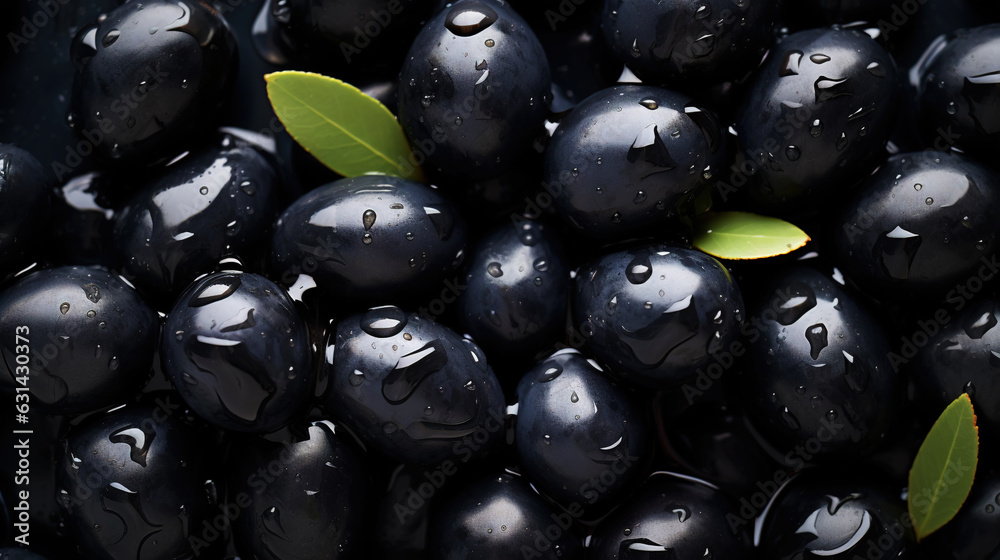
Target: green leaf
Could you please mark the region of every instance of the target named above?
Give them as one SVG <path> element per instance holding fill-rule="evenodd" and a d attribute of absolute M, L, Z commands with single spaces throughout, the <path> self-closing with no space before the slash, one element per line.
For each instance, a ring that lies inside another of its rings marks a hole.
<path fill-rule="evenodd" d="M 921 445 L 909 474 L 908 493 L 908 508 L 918 541 L 929 535 L 950 521 L 960 510 L 972 487 L 978 460 L 978 431 L 975 414 L 969 395 L 963 394 L 948 406 L 935 423 Z"/>
<path fill-rule="evenodd" d="M 392 113 L 380 102 L 351 85 L 336 79 L 312 73 L 284 71 L 265 75 L 268 96 L 277 116 L 291 136 L 305 149 L 325 165 L 336 172 L 347 177 L 368 174 L 387 174 L 420 181 L 425 180 L 422 169 L 411 162 L 411 150 L 404 132 Z"/>
<path fill-rule="evenodd" d="M 696 224 L 693 244 L 695 248 L 719 258 L 740 260 L 766 258 L 791 252 L 805 245 L 811 239 L 801 229 L 780 219 L 743 212 L 721 212 L 705 214 L 699 217 Z"/>

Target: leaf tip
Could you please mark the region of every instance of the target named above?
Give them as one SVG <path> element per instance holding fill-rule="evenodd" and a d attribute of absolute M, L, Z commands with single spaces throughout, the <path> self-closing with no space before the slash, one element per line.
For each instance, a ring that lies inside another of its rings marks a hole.
<path fill-rule="evenodd" d="M 978 422 L 978 417 L 975 411 L 975 409 L 969 394 L 964 391 L 956 400 L 968 405 L 968 407 L 971 412 L 972 416 L 972 425 L 975 430 L 977 438 L 977 445 L 978 443 L 978 435 L 979 431 Z"/>
<path fill-rule="evenodd" d="M 805 246 L 812 241 L 810 237 L 803 232 L 803 236 L 802 240 L 796 245 L 792 246 L 785 254 L 793 252 Z M 798 230 L 801 231 L 803 230 Z"/>
<path fill-rule="evenodd" d="M 801 228 L 781 219 L 740 211 L 725 211 L 716 213 L 710 212 L 696 216 L 696 230 L 692 244 L 696 248 L 715 257 L 728 260 L 748 260 L 768 258 L 787 254 L 802 248 L 812 240 Z"/>
<path fill-rule="evenodd" d="M 962 393 L 946 407 L 925 438 L 919 449 L 909 472 L 909 494 L 907 498 L 907 510 L 913 522 L 915 538 L 919 542 L 953 520 L 963 506 L 975 481 L 975 474 L 978 467 L 979 435 L 975 410 L 970 397 L 967 393 Z M 956 482 L 948 480 L 941 490 L 945 475 L 953 466 L 953 452 L 965 453 L 954 460 L 959 466 L 963 458 L 972 464 L 971 469 L 965 468 L 955 471 L 960 476 Z M 930 493 L 930 500 L 926 505 L 917 504 L 914 495 Z M 953 496 L 948 495 L 949 485 L 963 490 Z M 955 447 L 964 429 L 965 447 Z M 970 440 L 975 440 L 972 449 L 968 449 Z"/>
<path fill-rule="evenodd" d="M 263 75 L 263 77 L 266 83 L 270 84 L 281 77 L 286 75 L 298 73 L 299 72 L 284 70 L 280 70 L 282 71 L 277 71 L 268 73 Z"/>
<path fill-rule="evenodd" d="M 420 166 L 405 163 L 411 159 L 412 151 L 405 132 L 392 112 L 378 100 L 366 94 L 353 85 L 338 79 L 311 72 L 291 71 L 278 71 L 264 75 L 268 97 L 276 115 L 290 136 L 310 154 L 329 168 L 346 177 L 368 174 L 395 175 L 426 183 L 426 179 Z M 346 147 L 351 148 L 338 150 L 333 147 Z"/>

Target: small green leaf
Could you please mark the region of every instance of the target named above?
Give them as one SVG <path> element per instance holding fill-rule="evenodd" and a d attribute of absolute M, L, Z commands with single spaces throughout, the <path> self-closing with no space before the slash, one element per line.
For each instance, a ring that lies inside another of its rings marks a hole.
<path fill-rule="evenodd" d="M 693 242 L 695 248 L 719 258 L 736 260 L 765 258 L 789 253 L 805 245 L 811 239 L 801 229 L 780 219 L 743 212 L 720 212 L 704 214 L 698 218 Z"/>
<path fill-rule="evenodd" d="M 305 149 L 325 165 L 336 172 L 347 177 L 368 174 L 387 174 L 421 181 L 425 180 L 422 170 L 411 162 L 411 150 L 403 130 L 391 112 L 380 102 L 351 85 L 336 79 L 312 73 L 284 71 L 265 75 L 268 96 L 277 116 L 291 136 Z"/>
<path fill-rule="evenodd" d="M 909 474 L 908 493 L 908 508 L 918 541 L 926 537 L 950 521 L 960 510 L 972 487 L 978 460 L 978 430 L 975 413 L 969 395 L 963 394 L 947 407 L 932 427 L 919 449 Z"/>

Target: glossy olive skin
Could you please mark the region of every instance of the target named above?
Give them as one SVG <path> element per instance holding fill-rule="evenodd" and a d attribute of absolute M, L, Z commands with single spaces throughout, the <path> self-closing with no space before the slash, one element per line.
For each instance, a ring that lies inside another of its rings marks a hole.
<path fill-rule="evenodd" d="M 398 59 L 419 29 L 419 25 L 431 12 L 432 3 L 418 0 L 266 0 L 270 5 L 271 13 L 284 35 L 290 39 L 292 48 L 311 62 L 327 67 L 364 71 L 366 66 L 376 65 L 387 58 Z"/>
<path fill-rule="evenodd" d="M 890 55 L 866 34 L 854 29 L 816 29 L 793 34 L 774 47 L 744 98 L 736 116 L 742 162 L 737 165 L 752 177 L 749 183 L 740 189 L 748 195 L 751 202 L 766 209 L 783 212 L 819 207 L 822 203 L 864 177 L 879 163 L 893 126 L 898 103 L 895 98 L 900 92 L 898 72 Z M 727 183 L 740 185 L 734 176 Z"/>
<path fill-rule="evenodd" d="M 658 388 L 676 387 L 693 380 L 703 368 L 714 362 L 713 355 L 728 349 L 739 338 L 744 308 L 740 291 L 722 264 L 712 257 L 699 251 L 668 245 L 640 245 L 626 250 L 605 255 L 584 266 L 577 273 L 572 304 L 575 325 L 586 340 L 586 348 L 628 385 Z"/>
<path fill-rule="evenodd" d="M 313 381 L 307 328 L 290 297 L 276 284 L 257 274 L 224 272 L 208 276 L 196 282 L 181 295 L 166 319 L 160 350 L 163 368 L 187 404 L 204 419 L 227 430 L 259 433 L 272 431 L 287 423 L 312 395 Z"/>
<path fill-rule="evenodd" d="M 545 156 L 545 181 L 558 215 L 586 236 L 604 241 L 617 241 L 662 232 L 665 223 L 694 213 L 691 205 L 695 197 L 711 184 L 709 180 L 729 159 L 719 122 L 712 112 L 702 107 L 688 96 L 652 86 L 624 85 L 605 89 L 584 100 L 561 123 L 552 137 Z"/>
<path fill-rule="evenodd" d="M 576 351 L 564 350 L 555 353 L 524 375 L 517 388 L 518 403 L 515 442 L 522 471 L 544 494 L 564 504 L 576 502 L 590 507 L 614 502 L 642 473 L 649 435 L 642 411 L 632 396 Z"/>
<path fill-rule="evenodd" d="M 915 560 L 919 556 L 910 521 L 906 512 L 906 501 L 900 498 L 900 489 L 893 491 L 893 485 L 868 470 L 855 472 L 827 468 L 809 470 L 799 475 L 773 496 L 764 518 L 759 547 L 762 557 L 779 559 L 821 557 L 845 560 L 868 556 L 906 560 Z"/>
<path fill-rule="evenodd" d="M 1000 213 L 1000 183 L 989 168 L 958 154 L 930 152 L 895 155 L 870 179 L 847 205 L 833 232 L 838 262 L 847 276 L 858 284 L 865 292 L 884 300 L 910 300 L 914 298 L 937 298 L 975 274 L 996 248 L 1000 224 L 992 217 Z"/>
<path fill-rule="evenodd" d="M 87 558 L 106 560 L 133 558 L 168 560 L 194 556 L 192 540 L 201 536 L 202 525 L 217 513 L 209 481 L 214 479 L 212 468 L 197 433 L 159 408 L 129 407 L 90 418 L 70 433 L 64 443 L 64 454 L 57 468 L 60 504 L 64 507 L 73 537 Z M 212 552 L 210 547 L 199 551 L 204 554 Z"/>
<path fill-rule="evenodd" d="M 176 296 L 198 276 L 212 271 L 219 260 L 225 257 L 249 257 L 257 254 L 273 218 L 278 187 L 276 172 L 266 158 L 247 142 L 223 134 L 217 144 L 192 153 L 170 166 L 146 183 L 115 217 L 114 240 L 122 273 L 161 308 L 168 308 Z"/>
<path fill-rule="evenodd" d="M 18 271 L 32 258 L 34 249 L 47 237 L 46 223 L 49 219 L 51 204 L 47 174 L 45 170 L 36 158 L 26 151 L 10 144 L 0 143 L 0 278 Z"/>
<path fill-rule="evenodd" d="M 428 538 L 431 557 L 437 560 L 504 560 L 526 556 L 546 560 L 582 560 L 584 551 L 581 540 L 573 533 L 571 527 L 574 520 L 571 514 L 551 509 L 528 485 L 522 478 L 504 472 L 497 474 L 483 474 L 445 501 L 431 517 Z"/>
<path fill-rule="evenodd" d="M 259 438 L 246 442 L 230 459 L 228 503 L 243 511 L 233 525 L 234 539 L 243 555 L 261 560 L 340 559 L 355 557 L 369 545 L 362 536 L 369 521 L 364 514 L 372 490 L 366 466 L 360 455 L 343 441 L 345 436 L 337 433 L 334 424 L 328 421 L 316 421 L 307 426 L 303 439 L 282 438 L 279 442 Z M 265 471 L 273 464 L 282 465 L 282 473 L 276 476 Z"/>
<path fill-rule="evenodd" d="M 465 288 L 458 297 L 458 322 L 462 332 L 468 334 L 490 354 L 530 357 L 534 352 L 552 346 L 564 328 L 570 288 L 569 267 L 555 231 L 533 222 L 524 222 L 517 226 L 508 223 L 500 226 L 487 235 L 474 250 L 465 278 Z"/>
<path fill-rule="evenodd" d="M 745 528 L 731 526 L 730 518 L 737 515 L 737 507 L 723 492 L 703 482 L 662 472 L 650 477 L 631 500 L 601 522 L 593 534 L 588 552 L 588 558 L 628 560 L 652 557 L 658 552 L 666 558 L 681 560 L 696 560 L 704 558 L 721 558 L 737 560 L 749 560 L 755 556 Z"/>
<path fill-rule="evenodd" d="M 74 40 L 71 53 L 77 69 L 73 89 L 70 123 L 102 158 L 123 162 L 142 162 L 168 157 L 211 124 L 217 111 L 226 100 L 235 81 L 237 58 L 236 41 L 225 20 L 207 4 L 197 0 L 129 2 L 110 12 L 104 20 L 81 29 Z"/>
<path fill-rule="evenodd" d="M 466 222 L 451 203 L 431 188 L 416 182 L 396 177 L 370 175 L 339 180 L 309 192 L 290 205 L 276 222 L 270 254 L 271 270 L 282 283 L 290 285 L 302 274 L 309 274 L 320 287 L 339 297 L 347 296 L 366 302 L 401 302 L 424 290 L 437 286 L 462 263 L 466 238 Z"/>
<path fill-rule="evenodd" d="M 98 264 L 110 266 L 114 261 L 113 233 L 115 209 L 120 206 L 115 187 L 118 183 L 114 177 L 95 172 L 75 176 L 55 190 L 52 207 L 54 251 L 58 260 L 68 264 Z"/>
<path fill-rule="evenodd" d="M 870 454 L 882 441 L 893 422 L 900 407 L 906 379 L 891 363 L 889 342 L 877 320 L 833 280 L 810 268 L 798 267 L 776 275 L 769 291 L 752 306 L 751 323 L 747 330 L 748 351 L 738 383 L 741 398 L 752 424 L 782 453 L 798 446 L 809 444 L 809 454 L 795 456 L 806 461 L 847 461 Z"/>
<path fill-rule="evenodd" d="M 914 325 L 914 331 L 929 335 L 927 342 L 912 359 L 912 345 L 899 348 L 900 363 L 912 377 L 918 390 L 918 396 L 924 403 L 925 419 L 932 421 L 955 399 L 964 393 L 968 393 L 974 405 L 979 424 L 991 433 L 1000 429 L 1000 385 L 994 373 L 1000 365 L 1000 329 L 996 328 L 1000 313 L 1000 301 L 994 296 L 969 303 L 957 294 L 947 305 L 944 324 L 938 323 L 937 333 Z M 936 324 L 931 320 L 924 325 Z"/>
<path fill-rule="evenodd" d="M 482 179 L 512 168 L 540 131 L 549 105 L 551 83 L 549 66 L 542 46 L 525 21 L 507 5 L 489 0 L 462 0 L 434 16 L 415 39 L 400 72 L 399 119 L 414 149 L 426 157 L 425 169 L 436 174 L 463 179 Z"/>
<path fill-rule="evenodd" d="M 692 84 L 715 84 L 742 77 L 757 67 L 771 39 L 777 2 L 766 0 L 738 2 L 722 0 L 694 3 L 678 0 L 659 2 L 652 0 L 608 0 L 604 4 L 601 22 L 604 39 L 618 58 L 623 62 L 646 84 L 685 83 L 687 88 Z"/>
<path fill-rule="evenodd" d="M 938 138 L 944 138 L 947 144 L 953 143 L 970 153 L 990 158 L 1000 146 L 1000 95 L 997 91 L 998 76 L 993 62 L 1000 51 L 1000 24 L 992 24 L 970 29 L 964 29 L 940 38 L 930 45 L 917 69 L 920 82 L 913 84 L 918 89 L 918 102 L 926 140 L 933 142 Z"/>
<path fill-rule="evenodd" d="M 325 399 L 326 411 L 340 419 L 369 446 L 396 460 L 410 463 L 433 464 L 447 459 L 467 461 L 482 455 L 503 437 L 505 403 L 499 383 L 478 346 L 442 325 L 392 306 L 383 306 L 348 317 L 339 323 L 325 348 L 325 372 L 330 382 Z"/>
<path fill-rule="evenodd" d="M 967 558 L 977 558 L 992 559 L 1000 552 L 1000 535 L 995 529 L 996 521 L 1000 508 L 1000 472 L 981 464 L 977 468 L 973 486 L 961 509 L 951 521 L 921 542 L 920 547 L 926 554 L 936 559 L 949 560 L 959 560 Z"/>
<path fill-rule="evenodd" d="M 30 387 L 31 407 L 48 413 L 73 414 L 93 410 L 116 403 L 135 393 L 149 378 L 159 330 L 159 321 L 156 314 L 142 299 L 137 292 L 118 277 L 101 268 L 62 267 L 37 271 L 22 278 L 0 294 L 0 329 L 12 334 L 0 341 L 9 374 L 0 378 L 0 385 L 4 392 L 14 393 L 16 387 Z M 17 356 L 25 354 L 24 345 L 30 352 L 30 380 L 25 386 L 17 381 Z M 16 340 L 15 332 L 24 336 Z"/>

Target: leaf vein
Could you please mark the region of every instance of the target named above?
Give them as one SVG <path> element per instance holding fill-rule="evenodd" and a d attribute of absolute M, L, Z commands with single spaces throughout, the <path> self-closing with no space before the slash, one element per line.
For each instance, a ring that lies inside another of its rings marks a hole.
<path fill-rule="evenodd" d="M 394 168 L 397 166 L 389 157 L 351 132 L 316 109 L 277 82 L 272 82 L 273 86 L 281 90 L 282 92 L 301 104 L 303 108 L 316 115 L 337 129 L 360 145 L 364 147 Z M 305 125 L 311 128 L 320 126 L 318 123 L 314 125 Z"/>
<path fill-rule="evenodd" d="M 926 529 L 934 510 L 942 484 L 941 484 L 944 474 L 950 464 L 952 456 L 954 452 L 959 434 L 961 431 L 961 425 L 960 418 L 953 437 L 944 466 L 943 470 L 935 484 L 933 493 L 930 500 L 930 504 L 921 526 L 922 529 Z"/>

